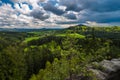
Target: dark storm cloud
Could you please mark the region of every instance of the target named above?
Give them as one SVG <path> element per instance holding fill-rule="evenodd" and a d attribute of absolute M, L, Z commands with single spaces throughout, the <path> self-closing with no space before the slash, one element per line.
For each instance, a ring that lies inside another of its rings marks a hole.
<path fill-rule="evenodd" d="M 83 0 L 85 1 L 81 0 L 82 1 L 78 0 L 80 1 L 81 4 L 82 2 L 82 8 L 84 9 L 88 9 L 92 11 L 104 12 L 115 11 L 120 10 L 120 0 L 101 0 L 103 1 L 99 0 Z"/>
<path fill-rule="evenodd" d="M 49 18 L 50 17 L 47 13 L 47 12 L 44 11 L 39 9 L 36 9 L 34 10 L 29 14 L 35 18 L 39 19 L 44 21 L 44 20 Z"/>
<path fill-rule="evenodd" d="M 78 11 L 82 10 L 82 8 L 79 0 L 60 0 L 59 4 L 62 5 L 66 6 L 66 8 L 67 6 L 66 11 L 71 11 L 69 10 L 80 12 Z"/>
<path fill-rule="evenodd" d="M 104 11 L 106 12 L 109 11 L 113 11 L 120 10 L 120 0 L 101 0 L 103 1 L 99 0 L 60 0 L 60 4 L 65 6 L 68 8 L 65 10 L 70 11 L 68 10 L 76 11 L 80 11 L 86 9 L 93 11 L 105 12 Z"/>
<path fill-rule="evenodd" d="M 47 3 L 44 7 L 45 10 L 50 11 L 57 15 L 61 15 L 65 12 L 63 10 L 59 9 L 53 5 L 49 3 Z"/>
<path fill-rule="evenodd" d="M 79 20 L 80 22 L 93 21 L 100 23 L 105 23 L 116 22 L 120 22 L 120 14 L 119 16 L 120 11 L 106 12 L 99 13 L 99 12 L 90 11 L 86 11 L 85 13 L 79 15 L 82 16 Z"/>
<path fill-rule="evenodd" d="M 64 14 L 65 17 L 69 19 L 77 19 L 76 14 L 75 14 L 71 12 L 72 13 L 68 13 Z"/>
<path fill-rule="evenodd" d="M 86 13 L 80 14 L 78 15 L 81 17 L 78 17 L 79 21 L 77 22 L 83 22 L 83 23 L 87 21 L 94 21 L 100 23 L 105 23 L 116 22 L 120 22 L 120 14 L 119 16 L 120 12 L 120 0 L 60 0 L 60 5 L 63 5 L 67 7 L 66 10 L 67 11 L 75 11 L 79 13 L 83 11 Z M 73 15 L 68 15 L 64 17 L 66 17 L 72 19 L 71 17 L 73 17 Z"/>

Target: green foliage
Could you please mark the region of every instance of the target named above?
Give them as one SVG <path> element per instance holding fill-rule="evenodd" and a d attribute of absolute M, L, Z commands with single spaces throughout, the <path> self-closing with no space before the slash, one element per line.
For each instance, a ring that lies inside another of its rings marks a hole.
<path fill-rule="evenodd" d="M 84 58 L 83 55 L 83 54 L 78 53 L 78 52 L 75 48 L 75 40 L 72 39 L 68 37 L 67 40 L 66 39 L 63 43 L 63 50 L 61 52 L 61 57 L 59 61 L 57 58 L 54 58 L 54 62 L 53 60 L 52 64 L 49 62 L 46 63 L 46 68 L 43 70 L 44 69 L 40 70 L 40 72 L 35 76 L 34 74 L 30 80 L 63 80 L 67 78 L 67 77 L 72 78 L 73 78 L 73 75 L 82 74 L 80 75 L 84 76 L 88 76 L 89 73 L 88 72 L 86 66 L 88 62 L 87 63 L 85 59 L 84 59 L 80 59 L 83 57 Z M 82 75 L 83 74 L 87 74 L 86 75 Z"/>
<path fill-rule="evenodd" d="M 93 76 L 94 76 L 89 69 L 88 65 L 92 65 L 93 62 L 97 62 L 101 61 L 105 59 L 119 58 L 120 56 L 120 28 L 118 27 L 92 27 L 82 26 L 78 26 L 76 27 L 72 27 L 67 29 L 61 30 L 52 31 L 49 30 L 44 32 L 44 30 L 40 32 L 23 33 L 13 32 L 0 32 L 0 80 L 51 80 L 66 80 L 64 79 L 76 80 L 80 76 L 81 80 L 85 80 L 91 77 L 92 77 L 92 80 L 94 80 Z M 100 69 L 100 70 L 104 69 L 102 67 L 98 65 L 94 65 L 94 67 Z M 24 43 L 25 40 L 28 43 Z"/>
<path fill-rule="evenodd" d="M 9 46 L 9 47 L 2 52 L 0 54 L 0 66 L 1 64 L 0 69 L 0 80 L 22 80 L 27 78 L 25 78 L 26 74 L 26 71 L 27 69 L 25 61 L 24 55 L 20 49 L 20 48 Z"/>

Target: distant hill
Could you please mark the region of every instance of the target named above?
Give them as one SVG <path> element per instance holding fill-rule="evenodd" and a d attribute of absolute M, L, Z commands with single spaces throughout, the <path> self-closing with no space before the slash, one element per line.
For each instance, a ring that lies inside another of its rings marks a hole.
<path fill-rule="evenodd" d="M 40 31 L 53 30 L 60 30 L 62 28 L 46 28 L 34 29 L 22 28 L 0 28 L 0 31 L 9 32 L 31 32 Z"/>
<path fill-rule="evenodd" d="M 79 28 L 83 26 L 89 27 L 87 26 L 82 24 L 78 24 L 78 25 L 68 27 L 67 29 L 71 29 L 74 30 L 75 28 Z"/>

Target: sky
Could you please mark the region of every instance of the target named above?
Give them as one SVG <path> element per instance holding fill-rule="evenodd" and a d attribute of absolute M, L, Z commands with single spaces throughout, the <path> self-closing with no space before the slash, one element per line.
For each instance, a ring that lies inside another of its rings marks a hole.
<path fill-rule="evenodd" d="M 0 28 L 64 28 L 75 25 L 79 24 L 83 24 L 93 26 L 98 26 L 116 25 L 120 25 L 120 0 L 0 0 Z"/>

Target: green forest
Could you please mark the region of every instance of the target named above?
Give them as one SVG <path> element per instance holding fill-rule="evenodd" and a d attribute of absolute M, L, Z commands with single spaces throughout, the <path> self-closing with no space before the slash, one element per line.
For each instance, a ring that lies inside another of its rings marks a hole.
<path fill-rule="evenodd" d="M 0 31 L 0 80 L 77 80 L 73 78 L 81 75 L 81 80 L 99 80 L 94 75 L 89 69 L 89 65 L 94 65 L 93 62 L 99 62 L 105 60 L 110 60 L 116 58 L 120 58 L 120 27 L 116 26 L 110 27 L 92 27 L 81 25 L 83 26 L 72 26 L 68 28 L 62 29 L 46 29 L 34 31 L 26 31 L 22 32 L 12 31 Z M 95 65 L 96 68 L 102 68 L 99 66 Z"/>

